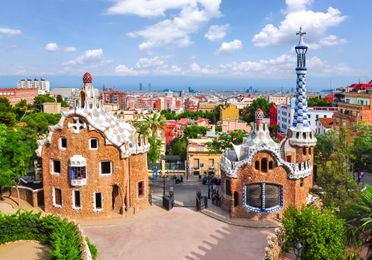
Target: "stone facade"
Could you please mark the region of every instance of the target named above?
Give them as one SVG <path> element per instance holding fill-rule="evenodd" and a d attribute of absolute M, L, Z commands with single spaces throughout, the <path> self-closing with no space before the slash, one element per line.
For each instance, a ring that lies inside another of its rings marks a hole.
<path fill-rule="evenodd" d="M 76 218 L 84 218 L 107 217 L 116 214 L 130 214 L 149 205 L 148 198 L 148 180 L 147 157 L 148 144 L 146 138 L 139 138 L 131 125 L 123 122 L 117 122 L 114 117 L 106 112 L 98 101 L 94 88 L 85 80 L 79 103 L 75 105 L 74 109 L 62 115 L 60 122 L 52 128 L 47 138 L 39 142 L 38 154 L 42 160 L 42 169 L 44 193 L 44 205 L 45 211 Z"/>

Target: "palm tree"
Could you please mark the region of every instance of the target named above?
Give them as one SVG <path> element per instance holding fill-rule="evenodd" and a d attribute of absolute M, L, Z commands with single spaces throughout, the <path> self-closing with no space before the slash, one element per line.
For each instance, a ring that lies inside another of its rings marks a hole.
<path fill-rule="evenodd" d="M 367 186 L 365 190 L 359 195 L 357 201 L 349 204 L 341 214 L 341 215 L 346 221 L 346 242 L 350 245 L 356 247 L 360 247 L 364 245 L 368 244 L 370 250 L 372 246 L 372 241 L 370 238 L 372 234 L 372 186 Z"/>
<path fill-rule="evenodd" d="M 145 121 L 151 131 L 151 135 L 153 136 L 157 135 L 158 131 L 164 129 L 165 125 L 166 125 L 166 121 L 163 116 L 159 113 L 154 113 L 150 116 L 145 117 Z"/>

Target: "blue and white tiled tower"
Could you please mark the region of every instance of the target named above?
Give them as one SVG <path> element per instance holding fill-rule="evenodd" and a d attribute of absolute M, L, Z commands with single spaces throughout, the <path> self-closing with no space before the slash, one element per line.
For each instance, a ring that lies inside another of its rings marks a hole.
<path fill-rule="evenodd" d="M 296 103 L 294 117 L 292 126 L 288 132 L 288 136 L 291 144 L 297 146 L 309 146 L 315 145 L 316 141 L 314 134 L 310 128 L 308 115 L 306 89 L 306 76 L 307 72 L 306 63 L 306 55 L 308 47 L 304 42 L 304 35 L 307 33 L 302 30 L 302 26 L 297 34 L 299 37 L 299 43 L 295 46 L 295 50 L 297 55 L 297 63 L 296 72 L 297 76 L 296 93 Z"/>

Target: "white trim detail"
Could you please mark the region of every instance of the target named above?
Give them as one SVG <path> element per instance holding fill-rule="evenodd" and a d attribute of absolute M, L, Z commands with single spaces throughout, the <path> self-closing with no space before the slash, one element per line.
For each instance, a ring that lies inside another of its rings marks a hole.
<path fill-rule="evenodd" d="M 55 193 L 56 189 L 60 190 L 61 192 L 61 201 L 63 204 L 62 189 L 53 187 L 52 190 L 52 198 L 53 206 L 57 208 L 62 208 L 62 204 L 57 204 L 56 202 L 56 198 Z"/>
<path fill-rule="evenodd" d="M 51 159 L 50 162 L 50 173 L 53 175 L 59 176 L 61 173 L 62 172 L 55 172 L 54 169 L 54 161 L 59 161 L 60 165 L 60 171 L 62 171 L 61 162 L 60 160 L 56 159 Z"/>
<path fill-rule="evenodd" d="M 67 138 L 64 136 L 63 136 L 59 138 L 58 147 L 59 145 L 59 150 L 65 151 L 66 150 L 68 145 Z M 66 147 L 62 147 L 62 139 L 65 139 L 66 141 Z"/>
<path fill-rule="evenodd" d="M 98 212 L 104 211 L 103 210 L 103 208 L 104 204 L 103 206 L 104 197 L 102 192 L 93 192 L 93 211 Z M 102 206 L 101 208 L 97 208 L 96 205 L 96 194 L 99 193 L 101 194 L 101 206 Z"/>
<path fill-rule="evenodd" d="M 82 207 L 82 192 L 79 190 L 72 190 L 72 208 L 76 210 L 80 210 Z M 79 192 L 80 196 L 79 194 L 80 198 L 80 205 L 78 208 L 75 204 L 75 192 Z"/>

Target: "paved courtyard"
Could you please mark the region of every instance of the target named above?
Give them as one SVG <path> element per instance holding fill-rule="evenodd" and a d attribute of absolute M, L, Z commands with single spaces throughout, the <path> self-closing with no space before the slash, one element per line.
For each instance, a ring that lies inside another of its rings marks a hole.
<path fill-rule="evenodd" d="M 127 219 L 114 219 L 97 222 L 90 222 L 82 223 L 83 230 L 98 247 L 99 255 L 98 259 L 150 259 L 154 260 L 177 259 L 211 259 L 215 260 L 222 259 L 232 259 L 236 260 L 243 259 L 262 259 L 264 255 L 264 249 L 267 243 L 266 238 L 271 229 L 248 228 L 229 225 L 197 212 L 190 208 L 180 207 L 176 207 L 168 212 L 155 205 L 147 210 L 141 212 L 134 216 Z"/>

